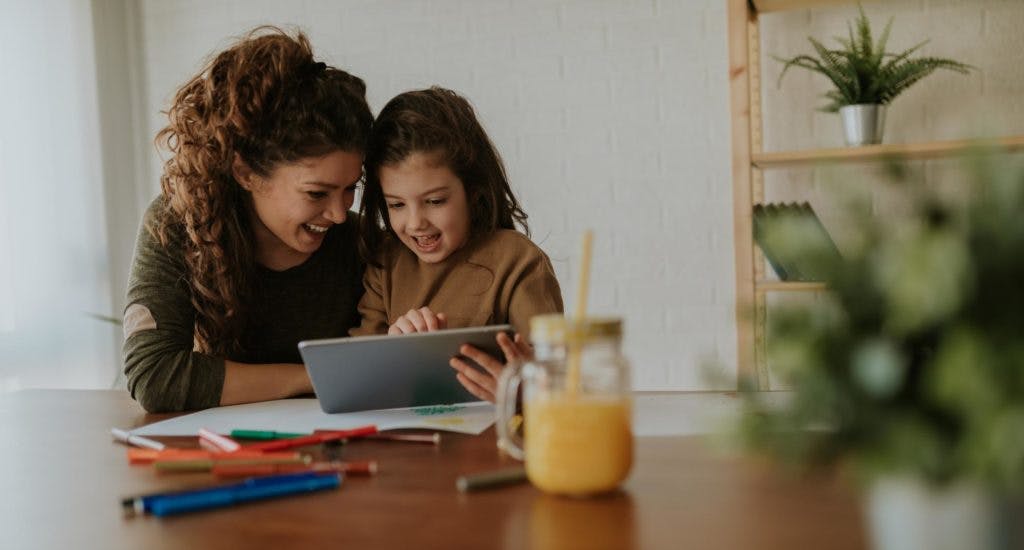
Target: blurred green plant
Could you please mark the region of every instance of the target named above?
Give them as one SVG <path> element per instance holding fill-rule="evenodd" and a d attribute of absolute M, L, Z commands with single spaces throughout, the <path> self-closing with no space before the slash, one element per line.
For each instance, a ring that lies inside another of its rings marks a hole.
<path fill-rule="evenodd" d="M 783 220 L 767 226 L 766 235 L 777 249 L 787 248 L 807 262 L 816 262 L 827 275 L 828 299 L 811 307 L 781 306 L 770 313 L 767 356 L 774 371 L 793 388 L 792 398 L 782 406 L 769 406 L 758 392 L 745 392 L 745 411 L 741 425 L 745 442 L 795 466 L 851 465 L 865 483 L 888 474 L 914 475 L 936 486 L 959 480 L 978 481 L 1003 490 L 1024 490 L 1024 189 L 1024 165 L 1019 157 L 979 154 L 964 161 L 969 199 L 957 202 L 916 181 L 899 163 L 889 171 L 893 192 L 912 206 L 905 216 L 880 219 L 872 215 L 870 202 L 865 196 L 849 197 L 849 213 L 857 223 L 855 239 L 838 260 Z"/>
<path fill-rule="evenodd" d="M 858 4 L 860 13 L 855 22 L 856 31 L 848 23 L 848 38 L 836 37 L 842 49 L 829 49 L 814 37 L 807 37 L 818 57 L 802 54 L 788 59 L 772 56 L 777 60 L 785 64 L 778 79 L 780 86 L 783 77 L 792 66 L 800 67 L 822 74 L 832 82 L 835 88 L 823 94 L 829 102 L 819 110 L 826 112 L 837 112 L 842 106 L 862 104 L 887 104 L 908 88 L 937 69 L 947 69 L 966 74 L 974 67 L 951 59 L 932 57 L 910 57 L 929 41 L 924 41 L 903 52 L 896 54 L 885 51 L 892 24 L 891 17 L 876 44 L 874 41 L 870 25 L 862 7 Z"/>

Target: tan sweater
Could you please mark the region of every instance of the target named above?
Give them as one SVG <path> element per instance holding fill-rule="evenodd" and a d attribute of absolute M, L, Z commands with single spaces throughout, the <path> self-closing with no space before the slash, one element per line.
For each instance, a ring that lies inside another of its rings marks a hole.
<path fill-rule="evenodd" d="M 512 230 L 500 230 L 491 236 L 460 249 L 440 263 L 430 264 L 420 262 L 415 254 L 395 239 L 387 243 L 382 268 L 368 266 L 364 278 L 365 293 L 358 308 L 362 318 L 361 326 L 349 330 L 352 336 L 386 333 L 390 325 L 411 309 L 427 306 L 434 312 L 446 314 L 449 329 L 509 323 L 526 337 L 529 320 L 533 315 L 563 312 L 563 304 L 559 285 L 547 255 L 523 234 Z"/>

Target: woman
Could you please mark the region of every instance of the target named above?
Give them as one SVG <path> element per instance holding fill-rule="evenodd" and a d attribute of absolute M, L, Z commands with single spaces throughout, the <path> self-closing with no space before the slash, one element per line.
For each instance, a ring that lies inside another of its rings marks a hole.
<path fill-rule="evenodd" d="M 168 112 L 169 124 L 157 134 L 157 142 L 171 152 L 161 179 L 162 193 L 147 210 L 138 239 L 130 277 L 124 321 L 125 370 L 131 395 L 148 411 L 177 411 L 288 397 L 313 391 L 295 346 L 302 339 L 342 336 L 360 323 L 356 308 L 362 292 L 363 265 L 358 255 L 356 225 L 349 212 L 362 177 L 363 153 L 372 122 L 363 80 L 314 59 L 307 37 L 265 27 L 257 29 L 217 56 L 178 91 Z"/>

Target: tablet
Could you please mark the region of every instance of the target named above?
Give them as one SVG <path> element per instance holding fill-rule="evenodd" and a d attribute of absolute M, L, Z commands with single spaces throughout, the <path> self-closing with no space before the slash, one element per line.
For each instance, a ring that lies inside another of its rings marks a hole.
<path fill-rule="evenodd" d="M 503 360 L 503 356 L 496 342 L 496 335 L 503 331 L 512 336 L 514 329 L 509 325 L 485 326 L 392 336 L 385 335 L 301 341 L 298 347 L 322 410 L 327 414 L 367 410 L 480 401 L 458 382 L 455 370 L 450 367 L 449 360 L 458 354 L 459 346 L 468 343 Z M 480 367 L 467 358 L 469 364 Z"/>

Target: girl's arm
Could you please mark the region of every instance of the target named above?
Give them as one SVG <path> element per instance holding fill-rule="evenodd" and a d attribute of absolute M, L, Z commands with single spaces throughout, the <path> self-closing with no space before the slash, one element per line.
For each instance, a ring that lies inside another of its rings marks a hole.
<path fill-rule="evenodd" d="M 529 335 L 529 321 L 533 316 L 554 313 L 562 313 L 564 309 L 560 287 L 549 259 L 539 248 L 532 246 L 521 269 L 517 269 L 517 279 L 511 282 L 514 288 L 508 305 L 508 322 L 514 326 L 519 334 Z"/>
<path fill-rule="evenodd" d="M 363 278 L 364 294 L 359 303 L 358 310 L 361 317 L 361 323 L 359 327 L 353 328 L 349 331 L 350 336 L 361 336 L 383 334 L 388 333 L 389 326 L 386 308 L 384 279 L 385 273 L 384 268 L 367 265 Z"/>
<path fill-rule="evenodd" d="M 508 322 L 514 326 L 518 332 L 513 338 L 503 333 L 498 335 L 497 341 L 508 362 L 532 359 L 532 350 L 524 336 L 528 330 L 530 318 L 536 315 L 563 312 L 563 304 L 559 285 L 553 269 L 547 256 L 537 247 L 531 243 L 523 254 L 517 256 L 519 263 L 509 273 L 509 279 L 505 282 L 512 290 L 508 308 Z M 494 402 L 497 385 L 497 380 L 506 365 L 496 358 L 472 346 L 464 345 L 460 350 L 461 354 L 471 359 L 484 368 L 485 372 L 481 372 L 457 357 L 450 360 L 450 366 L 458 372 L 457 378 L 465 388 L 478 398 Z"/>

